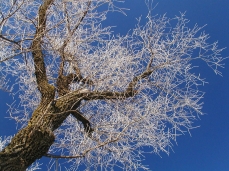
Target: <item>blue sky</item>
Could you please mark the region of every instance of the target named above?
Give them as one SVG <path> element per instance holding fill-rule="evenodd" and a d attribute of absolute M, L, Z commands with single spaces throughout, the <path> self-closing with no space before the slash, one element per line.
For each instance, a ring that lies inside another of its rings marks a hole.
<path fill-rule="evenodd" d="M 210 68 L 201 65 L 198 70 L 208 83 L 201 89 L 206 92 L 204 99 L 204 105 L 203 112 L 206 114 L 200 118 L 202 120 L 197 121 L 196 125 L 200 127 L 191 131 L 192 138 L 188 133 L 185 135 L 177 138 L 177 142 L 178 144 L 173 147 L 174 152 L 171 152 L 169 156 L 165 154 L 161 153 L 161 157 L 154 154 L 147 154 L 143 163 L 150 166 L 148 167 L 154 171 L 229 171 L 229 86 L 229 60 L 225 60 L 225 67 L 222 71 L 223 73 L 223 77 L 217 76 Z M 196 23 L 200 26 L 207 25 L 204 29 L 210 36 L 209 42 L 219 41 L 219 48 L 228 47 L 221 55 L 225 57 L 229 55 L 229 1 L 225 0 L 154 0 L 154 6 L 158 3 L 157 7 L 153 10 L 153 14 L 162 14 L 167 13 L 167 17 L 173 17 L 181 12 L 186 12 L 186 18 L 190 20 L 189 26 L 192 27 Z M 106 24 L 117 26 L 114 30 L 114 33 L 119 33 L 124 34 L 136 25 L 136 20 L 140 15 L 144 19 L 147 14 L 147 9 L 144 0 L 127 0 L 123 5 L 131 10 L 127 11 L 127 16 L 117 13 L 113 13 L 109 14 Z M 0 120 L 0 136 L 15 134 L 15 126 L 13 121 L 6 118 L 7 114 L 6 113 L 7 107 L 5 104 L 6 102 L 10 103 L 11 99 L 6 93 L 0 91 L 0 107 L 1 111 Z"/>

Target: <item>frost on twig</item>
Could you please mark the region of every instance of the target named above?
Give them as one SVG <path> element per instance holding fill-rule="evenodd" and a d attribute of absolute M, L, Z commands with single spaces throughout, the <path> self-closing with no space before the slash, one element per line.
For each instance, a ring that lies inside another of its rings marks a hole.
<path fill-rule="evenodd" d="M 0 151 L 10 142 L 12 137 L 10 136 L 6 137 L 3 137 L 5 138 L 0 137 Z"/>

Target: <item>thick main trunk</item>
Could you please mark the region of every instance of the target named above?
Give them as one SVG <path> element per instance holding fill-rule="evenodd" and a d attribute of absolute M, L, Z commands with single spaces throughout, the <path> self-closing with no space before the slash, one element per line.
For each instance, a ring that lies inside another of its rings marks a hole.
<path fill-rule="evenodd" d="M 45 155 L 48 151 L 50 147 L 54 142 L 55 138 L 53 131 L 60 126 L 63 121 L 65 120 L 69 113 L 62 113 L 61 116 L 55 116 L 55 112 L 59 110 L 53 111 L 55 110 L 47 110 L 47 112 L 52 112 L 53 114 L 47 113 L 49 114 L 43 114 L 35 111 L 27 127 L 24 128 L 17 133 L 12 139 L 10 144 L 3 149 L 0 153 L 0 171 L 23 171 L 35 161 Z"/>
<path fill-rule="evenodd" d="M 4 148 L 0 153 L 0 171 L 23 171 L 35 161 L 35 160 L 40 158 L 47 153 L 50 147 L 53 143 L 55 139 L 51 125 L 52 125 L 54 121 L 54 117 L 50 115 L 45 115 L 44 111 L 51 112 L 55 112 L 54 108 L 49 104 L 51 103 L 49 99 L 46 100 L 41 102 L 41 103 L 38 107 L 34 112 L 31 119 L 26 127 L 22 129 L 14 136 L 9 145 Z M 61 119 L 67 118 L 66 117 Z"/>
<path fill-rule="evenodd" d="M 1 152 L 0 153 L 0 170 L 3 171 L 25 171 L 27 167 L 31 165 L 35 160 L 40 158 L 45 154 L 46 154 L 50 147 L 53 143 L 55 138 L 53 133 L 51 130 L 47 130 L 40 127 L 27 126 L 18 132 L 12 140 L 10 144 Z"/>
<path fill-rule="evenodd" d="M 55 101 L 52 100 L 54 96 L 53 91 L 54 93 L 54 87 L 53 90 L 50 86 L 50 92 L 46 96 L 45 100 L 41 100 L 40 104 L 34 112 L 27 126 L 21 130 L 14 136 L 9 145 L 4 148 L 0 153 L 0 171 L 24 171 L 29 166 L 36 160 L 47 154 L 50 147 L 54 142 L 55 138 L 53 131 L 58 128 L 67 117 L 71 113 L 67 112 L 67 111 L 73 108 L 77 108 L 80 104 L 80 100 L 82 99 L 82 94 L 75 92 L 63 96 Z"/>

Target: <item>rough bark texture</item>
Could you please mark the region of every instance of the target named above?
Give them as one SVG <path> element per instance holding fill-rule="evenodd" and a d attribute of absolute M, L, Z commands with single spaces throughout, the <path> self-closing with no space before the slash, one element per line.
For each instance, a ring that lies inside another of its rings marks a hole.
<path fill-rule="evenodd" d="M 28 126 L 27 127 L 19 131 L 16 136 L 12 139 L 11 143 L 0 153 L 0 170 L 3 171 L 23 171 L 37 159 L 41 158 L 44 154 L 46 154 L 49 148 L 54 141 L 54 136 L 51 130 L 46 130 L 42 127 Z"/>
<path fill-rule="evenodd" d="M 67 111 L 67 109 L 71 109 L 72 106 L 77 107 L 80 102 L 80 98 L 77 98 L 77 93 L 73 93 L 63 97 L 56 101 L 54 105 L 52 101 L 50 103 L 50 98 L 42 102 L 34 112 L 31 119 L 28 124 L 28 126 L 19 131 L 12 140 L 10 144 L 0 153 L 0 171 L 14 171 L 18 170 L 19 171 L 24 170 L 36 160 L 40 158 L 45 155 L 50 147 L 53 143 L 55 138 L 53 132 L 54 130 L 58 128 L 70 113 L 62 111 Z M 58 113 L 63 112 L 60 114 Z"/>

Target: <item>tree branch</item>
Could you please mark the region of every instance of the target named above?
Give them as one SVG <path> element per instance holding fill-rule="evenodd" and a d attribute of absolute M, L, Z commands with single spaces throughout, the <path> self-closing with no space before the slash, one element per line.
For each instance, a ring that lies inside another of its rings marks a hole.
<path fill-rule="evenodd" d="M 68 114 L 66 115 L 72 114 L 75 118 L 81 122 L 82 122 L 82 123 L 84 127 L 85 132 L 89 134 L 90 135 L 94 130 L 91 126 L 91 124 L 89 120 L 83 116 L 83 115 L 80 111 L 76 110 L 69 110 L 67 111 L 66 111 L 58 113 L 47 113 L 44 115 L 61 115 L 66 114 L 64 115 Z"/>
<path fill-rule="evenodd" d="M 84 131 L 87 133 L 88 133 L 89 136 L 91 136 L 91 134 L 94 130 L 91 126 L 91 125 L 88 119 L 86 119 L 80 111 L 76 110 L 71 110 L 69 111 L 77 120 L 81 121 L 84 127 Z"/>
<path fill-rule="evenodd" d="M 17 42 L 13 40 L 9 39 L 5 37 L 1 34 L 0 33 L 0 38 L 4 40 L 15 44 L 20 47 L 20 44 Z"/>
<path fill-rule="evenodd" d="M 46 24 L 46 13 L 48 9 L 53 2 L 53 0 L 47 0 L 40 6 L 38 14 L 38 25 L 36 29 L 36 31 L 32 44 L 31 48 L 34 61 L 35 69 L 36 80 L 38 85 L 38 89 L 41 93 L 42 97 L 47 96 L 49 96 L 54 97 L 54 87 L 49 84 L 48 85 L 48 80 L 47 78 L 45 65 L 44 58 L 42 51 L 42 39 L 44 32 Z M 53 91 L 53 93 L 50 94 L 51 91 Z"/>

